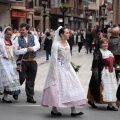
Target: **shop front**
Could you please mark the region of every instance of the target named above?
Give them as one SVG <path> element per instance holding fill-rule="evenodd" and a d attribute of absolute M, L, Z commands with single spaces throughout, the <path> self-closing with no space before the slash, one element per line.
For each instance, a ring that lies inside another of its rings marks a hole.
<path fill-rule="evenodd" d="M 27 12 L 25 11 L 15 10 L 11 10 L 11 24 L 12 28 L 16 27 L 14 28 L 19 28 L 19 25 L 22 23 L 26 23 L 27 19 Z"/>

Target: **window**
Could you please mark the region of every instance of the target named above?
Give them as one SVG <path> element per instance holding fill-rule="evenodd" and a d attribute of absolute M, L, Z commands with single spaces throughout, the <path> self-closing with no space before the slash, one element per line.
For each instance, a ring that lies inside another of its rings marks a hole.
<path fill-rule="evenodd" d="M 34 0 L 34 5 L 37 6 L 37 0 Z"/>
<path fill-rule="evenodd" d="M 96 2 L 96 0 L 89 0 L 89 2 Z"/>
<path fill-rule="evenodd" d="M 21 2 L 24 0 L 17 0 L 15 1 Z"/>

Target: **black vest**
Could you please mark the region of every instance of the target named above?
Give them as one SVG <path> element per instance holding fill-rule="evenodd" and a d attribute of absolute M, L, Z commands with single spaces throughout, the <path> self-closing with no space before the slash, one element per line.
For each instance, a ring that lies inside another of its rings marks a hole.
<path fill-rule="evenodd" d="M 23 36 L 20 35 L 18 38 L 18 42 L 20 47 L 22 48 L 33 47 L 35 45 L 34 40 L 34 36 L 30 34 L 28 34 L 28 43 L 26 43 L 26 41 Z M 35 58 L 36 56 L 36 52 L 29 52 L 23 55 L 20 55 L 20 58 L 24 57 L 22 58 L 24 59 L 28 59 L 30 55 L 31 58 Z"/>

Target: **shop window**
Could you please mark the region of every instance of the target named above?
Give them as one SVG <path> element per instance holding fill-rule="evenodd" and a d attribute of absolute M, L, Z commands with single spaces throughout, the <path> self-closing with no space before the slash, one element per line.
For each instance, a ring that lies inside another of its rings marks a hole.
<path fill-rule="evenodd" d="M 91 2 L 96 2 L 96 0 L 88 0 Z"/>
<path fill-rule="evenodd" d="M 29 7 L 29 8 L 33 8 L 33 1 L 32 1 L 28 3 Z"/>

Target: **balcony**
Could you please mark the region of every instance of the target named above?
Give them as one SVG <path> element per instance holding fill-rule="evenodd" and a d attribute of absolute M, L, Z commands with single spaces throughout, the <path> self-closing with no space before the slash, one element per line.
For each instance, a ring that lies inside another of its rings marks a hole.
<path fill-rule="evenodd" d="M 98 10 L 99 8 L 98 4 L 95 2 L 89 2 L 89 9 L 92 10 Z"/>
<path fill-rule="evenodd" d="M 16 2 L 16 0 L 0 0 L 1 3 L 12 3 Z"/>

